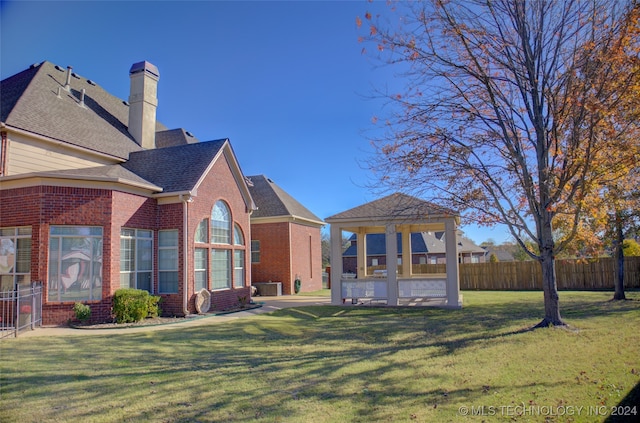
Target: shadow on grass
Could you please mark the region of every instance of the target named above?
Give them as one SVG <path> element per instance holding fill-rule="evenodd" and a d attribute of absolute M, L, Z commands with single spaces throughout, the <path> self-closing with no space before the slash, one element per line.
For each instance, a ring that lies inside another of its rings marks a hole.
<path fill-rule="evenodd" d="M 26 408 L 35 421 L 91 420 L 98 415 L 108 416 L 101 421 L 209 421 L 273 421 L 275 416 L 287 416 L 292 421 L 312 417 L 315 410 L 303 410 L 310 404 L 334 404 L 323 412 L 337 414 L 323 417 L 325 421 L 365 421 L 398 420 L 392 409 L 411 410 L 419 407 L 445 407 L 450 403 L 486 401 L 488 387 L 478 380 L 445 392 L 441 387 L 455 385 L 443 367 L 447 360 L 469 347 L 483 347 L 502 339 L 508 342 L 527 332 L 542 310 L 541 296 L 518 296 L 481 301 L 472 297 L 469 305 L 461 310 L 422 308 L 312 306 L 284 309 L 227 324 L 112 336 L 19 339 L 1 346 L 14 358 L 0 365 L 2 377 L 1 392 L 5 403 Z M 637 304 L 593 305 L 593 297 L 578 297 L 567 300 L 565 308 L 573 320 L 637 310 Z M 528 389 L 534 385 L 491 386 L 491 390 Z M 6 415 L 8 421 L 17 420 L 17 415 Z M 565 382 L 545 382 L 551 387 Z M 8 406 L 2 413 L 12 412 Z"/>
<path fill-rule="evenodd" d="M 627 394 L 623 400 L 611 409 L 609 411 L 609 415 L 605 422 L 606 423 L 631 423 L 640 421 L 640 382 L 638 382 L 632 390 Z"/>

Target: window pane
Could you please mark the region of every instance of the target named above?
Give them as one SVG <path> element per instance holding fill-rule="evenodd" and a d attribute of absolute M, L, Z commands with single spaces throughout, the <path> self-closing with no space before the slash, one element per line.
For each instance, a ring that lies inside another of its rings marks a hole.
<path fill-rule="evenodd" d="M 170 247 L 178 245 L 178 230 L 164 230 L 159 232 L 159 247 Z"/>
<path fill-rule="evenodd" d="M 134 260 L 135 252 L 134 250 L 135 242 L 133 239 L 125 238 L 121 238 L 120 245 L 120 272 L 129 272 L 134 270 L 134 266 L 135 262 Z"/>
<path fill-rule="evenodd" d="M 252 240 L 251 243 L 251 262 L 254 263 L 260 263 L 260 241 L 258 240 Z"/>
<path fill-rule="evenodd" d="M 198 291 L 207 287 L 207 249 L 196 248 L 194 255 L 195 285 L 195 290 Z"/>
<path fill-rule="evenodd" d="M 178 293 L 178 271 L 174 272 L 159 272 L 159 293 Z"/>
<path fill-rule="evenodd" d="M 234 244 L 237 245 L 244 245 L 244 238 L 242 232 L 240 228 L 236 223 L 234 226 Z"/>
<path fill-rule="evenodd" d="M 205 219 L 201 221 L 196 229 L 195 238 L 195 242 L 202 243 L 207 243 L 207 219 Z"/>
<path fill-rule="evenodd" d="M 159 259 L 158 268 L 160 271 L 167 270 L 177 270 L 178 266 L 178 254 L 177 249 L 165 249 L 163 250 L 159 250 L 158 253 Z"/>
<path fill-rule="evenodd" d="M 234 253 L 234 287 L 242 287 L 245 285 L 244 268 L 244 262 L 245 256 L 243 250 L 235 250 Z"/>
<path fill-rule="evenodd" d="M 120 288 L 135 288 L 135 273 L 121 273 L 120 276 Z"/>
<path fill-rule="evenodd" d="M 211 242 L 221 244 L 230 244 L 230 212 L 225 202 L 221 201 L 217 201 L 213 208 L 211 218 Z"/>
<path fill-rule="evenodd" d="M 212 289 L 219 289 L 230 288 L 230 250 L 212 250 L 211 262 L 212 282 Z"/>
<path fill-rule="evenodd" d="M 137 275 L 137 289 L 145 290 L 151 293 L 152 291 L 152 273 L 150 272 L 138 272 Z"/>
<path fill-rule="evenodd" d="M 49 287 L 48 291 L 49 301 L 79 301 L 98 300 L 102 298 L 102 228 L 90 227 L 57 227 L 51 226 L 49 261 Z M 92 235 L 100 233 L 100 236 Z"/>
<path fill-rule="evenodd" d="M 17 238 L 17 247 L 16 273 L 30 273 L 31 259 L 31 238 Z"/>
<path fill-rule="evenodd" d="M 147 271 L 152 270 L 153 257 L 152 244 L 152 239 L 138 239 L 137 244 L 137 271 Z"/>

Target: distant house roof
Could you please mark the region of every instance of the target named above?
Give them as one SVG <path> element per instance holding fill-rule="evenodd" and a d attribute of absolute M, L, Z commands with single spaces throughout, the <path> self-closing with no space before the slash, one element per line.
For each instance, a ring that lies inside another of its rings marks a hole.
<path fill-rule="evenodd" d="M 334 220 L 345 220 L 360 219 L 383 220 L 393 217 L 395 219 L 424 219 L 430 216 L 457 216 L 458 214 L 453 211 L 423 200 L 401 193 L 395 193 L 382 198 L 356 207 L 326 218 L 327 222 Z"/>
<path fill-rule="evenodd" d="M 252 223 L 258 223 L 262 220 L 263 221 L 282 219 L 295 219 L 319 226 L 325 224 L 320 218 L 310 211 L 271 180 L 264 175 L 247 176 L 249 190 L 257 208 L 253 213 L 251 217 Z"/>
<path fill-rule="evenodd" d="M 444 232 L 421 232 L 419 233 L 411 233 L 411 250 L 412 254 L 444 254 L 446 253 Z M 366 249 L 366 255 L 386 255 L 385 234 L 375 233 L 367 234 Z M 462 253 L 467 254 L 471 253 L 478 254 L 485 254 L 484 249 L 465 239 L 459 231 L 458 233 L 458 254 Z M 357 246 L 353 244 L 343 252 L 343 256 L 357 256 Z M 398 255 L 402 254 L 402 247 L 401 234 L 397 233 L 397 247 Z M 350 239 L 355 240 L 357 235 L 353 234 Z"/>

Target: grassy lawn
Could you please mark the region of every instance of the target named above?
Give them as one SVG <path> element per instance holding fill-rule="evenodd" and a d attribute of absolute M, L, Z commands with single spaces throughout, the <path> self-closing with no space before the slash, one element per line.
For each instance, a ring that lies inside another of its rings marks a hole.
<path fill-rule="evenodd" d="M 561 292 L 562 315 L 574 330 L 552 329 L 526 330 L 542 318 L 542 292 L 464 292 L 465 307 L 461 310 L 316 306 L 288 309 L 221 324 L 162 331 L 105 336 L 17 338 L 0 342 L 0 422 L 422 422 L 471 421 L 598 422 L 640 382 L 640 292 L 628 294 L 634 301 L 610 302 L 611 292 Z"/>

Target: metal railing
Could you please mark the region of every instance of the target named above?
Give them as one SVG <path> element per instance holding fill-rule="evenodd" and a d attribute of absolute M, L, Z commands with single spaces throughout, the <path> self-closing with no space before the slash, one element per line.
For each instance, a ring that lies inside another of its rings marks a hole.
<path fill-rule="evenodd" d="M 16 290 L 0 291 L 0 339 L 13 336 L 17 337 L 20 331 L 32 330 L 41 325 L 42 319 L 42 283 L 38 282 L 33 282 L 30 287 L 20 286 Z"/>

